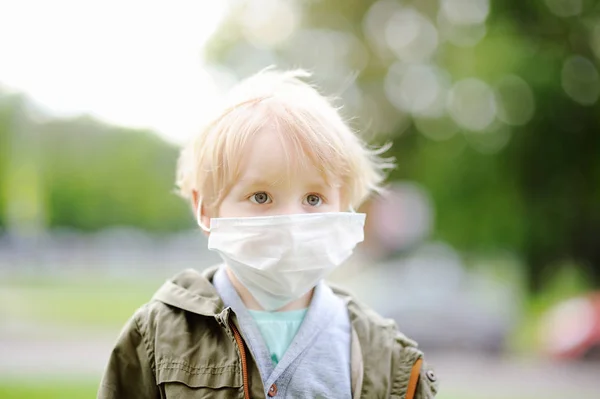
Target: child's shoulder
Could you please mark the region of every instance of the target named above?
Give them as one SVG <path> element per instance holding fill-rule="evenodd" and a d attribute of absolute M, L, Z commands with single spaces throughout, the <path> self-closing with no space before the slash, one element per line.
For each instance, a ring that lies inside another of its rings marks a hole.
<path fill-rule="evenodd" d="M 333 292 L 345 301 L 348 311 L 353 331 L 357 336 L 363 356 L 364 369 L 375 375 L 389 375 L 393 384 L 403 385 L 414 375 L 418 376 L 417 394 L 415 398 L 432 398 L 438 390 L 437 378 L 434 372 L 424 361 L 424 354 L 418 347 L 418 343 L 398 330 L 395 321 L 384 317 L 365 304 L 358 300 L 348 291 L 335 285 L 329 284 Z M 365 375 L 368 384 L 369 376 Z"/>
<path fill-rule="evenodd" d="M 186 313 L 192 313 L 203 316 L 209 316 L 211 320 L 223 310 L 222 302 L 210 280 L 215 271 L 211 269 L 202 273 L 193 269 L 185 269 L 163 283 L 153 295 L 150 300 L 139 308 L 134 314 L 132 319 L 142 327 L 152 329 L 157 322 L 161 321 L 164 328 L 166 320 L 186 318 Z"/>
<path fill-rule="evenodd" d="M 349 291 L 334 284 L 328 284 L 331 288 L 333 292 L 345 302 L 354 328 L 358 328 L 366 330 L 371 334 L 376 334 L 393 335 L 396 340 L 404 347 L 417 347 L 417 343 L 399 331 L 395 321 L 389 318 L 384 317 L 367 305 L 359 300 Z"/>

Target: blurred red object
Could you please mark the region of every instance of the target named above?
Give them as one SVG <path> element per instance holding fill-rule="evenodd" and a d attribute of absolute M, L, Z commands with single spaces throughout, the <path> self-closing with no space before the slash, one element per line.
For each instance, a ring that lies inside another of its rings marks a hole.
<path fill-rule="evenodd" d="M 600 292 L 595 292 L 584 296 L 571 299 L 560 303 L 551 309 L 544 317 L 542 321 L 542 337 L 544 350 L 553 357 L 560 359 L 579 359 L 600 361 Z"/>

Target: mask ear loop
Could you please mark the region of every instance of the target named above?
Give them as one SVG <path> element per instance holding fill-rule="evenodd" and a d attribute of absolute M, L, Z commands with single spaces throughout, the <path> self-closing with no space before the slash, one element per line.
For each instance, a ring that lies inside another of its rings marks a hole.
<path fill-rule="evenodd" d="M 199 226 L 202 230 L 206 232 L 210 232 L 210 228 L 209 228 L 202 223 L 201 218 L 202 201 L 201 198 L 198 201 L 197 209 L 196 212 L 197 222 Z"/>

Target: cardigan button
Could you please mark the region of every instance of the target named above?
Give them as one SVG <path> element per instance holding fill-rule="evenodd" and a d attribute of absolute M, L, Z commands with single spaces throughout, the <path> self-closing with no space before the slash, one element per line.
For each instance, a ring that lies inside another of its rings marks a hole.
<path fill-rule="evenodd" d="M 277 385 L 273 383 L 269 389 L 268 394 L 269 397 L 273 397 L 277 395 L 277 390 L 278 392 Z"/>
<path fill-rule="evenodd" d="M 434 370 L 427 370 L 426 375 L 428 379 L 432 382 L 435 382 L 437 379 L 437 377 L 433 371 Z"/>

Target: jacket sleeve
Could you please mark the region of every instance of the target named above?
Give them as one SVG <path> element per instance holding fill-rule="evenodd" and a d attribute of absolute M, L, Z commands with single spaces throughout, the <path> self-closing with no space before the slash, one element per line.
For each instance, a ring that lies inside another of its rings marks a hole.
<path fill-rule="evenodd" d="M 139 310 L 128 322 L 123 329 L 111 354 L 100 385 L 97 397 L 99 399 L 124 399 L 129 398 L 152 399 L 160 397 L 155 377 L 153 359 L 147 339 L 140 327 Z"/>
<path fill-rule="evenodd" d="M 392 357 L 392 385 L 391 389 L 392 393 L 391 398 L 405 399 L 409 397 L 409 381 L 414 367 L 419 359 L 423 360 L 421 364 L 419 375 L 412 399 L 434 399 L 438 391 L 439 382 L 434 370 L 425 361 L 423 352 L 418 349 L 416 343 L 397 331 L 395 334 L 395 344 Z"/>
<path fill-rule="evenodd" d="M 438 383 L 437 377 L 433 369 L 424 361 L 422 367 L 417 385 L 415 394 L 413 399 L 427 399 L 434 398 L 437 393 L 439 381 Z"/>

